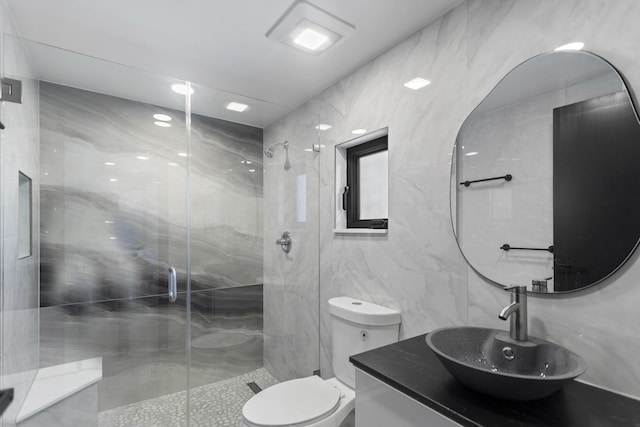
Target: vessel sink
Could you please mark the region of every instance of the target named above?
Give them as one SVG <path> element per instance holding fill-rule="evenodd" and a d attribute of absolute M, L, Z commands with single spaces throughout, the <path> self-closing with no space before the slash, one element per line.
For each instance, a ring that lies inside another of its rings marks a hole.
<path fill-rule="evenodd" d="M 565 384 L 585 372 L 586 364 L 578 355 L 558 345 L 531 337 L 526 341 L 517 341 L 510 338 L 507 331 L 473 327 L 452 327 L 435 330 L 427 335 L 426 342 L 449 372 L 468 387 L 485 394 L 504 399 L 522 401 L 540 399 L 553 393 Z"/>

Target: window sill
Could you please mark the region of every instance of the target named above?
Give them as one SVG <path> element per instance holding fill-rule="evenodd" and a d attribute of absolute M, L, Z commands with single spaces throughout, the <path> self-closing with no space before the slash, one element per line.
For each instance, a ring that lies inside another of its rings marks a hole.
<path fill-rule="evenodd" d="M 364 235 L 371 234 L 384 234 L 384 235 L 388 234 L 388 229 L 378 229 L 358 228 L 351 228 L 347 229 L 333 229 L 333 234 L 360 234 Z"/>

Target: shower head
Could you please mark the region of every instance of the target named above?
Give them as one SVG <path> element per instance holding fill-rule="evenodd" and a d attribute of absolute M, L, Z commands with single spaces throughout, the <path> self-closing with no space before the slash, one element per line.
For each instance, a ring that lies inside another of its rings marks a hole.
<path fill-rule="evenodd" d="M 273 158 L 274 154 L 274 149 L 279 146 L 282 145 L 284 148 L 286 152 L 286 157 L 284 167 L 285 170 L 289 170 L 291 166 L 289 161 L 288 154 L 288 149 L 289 145 L 288 141 L 284 141 L 283 143 L 277 143 L 270 146 L 263 150 L 266 157 L 271 158 Z"/>

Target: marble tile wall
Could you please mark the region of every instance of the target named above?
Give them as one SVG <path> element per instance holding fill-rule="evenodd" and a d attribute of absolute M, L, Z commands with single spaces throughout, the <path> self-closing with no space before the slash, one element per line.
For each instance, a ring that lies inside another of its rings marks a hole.
<path fill-rule="evenodd" d="M 319 317 L 318 295 L 319 273 L 319 250 L 318 245 L 319 215 L 327 214 L 319 209 L 318 182 L 319 153 L 312 151 L 312 144 L 321 142 L 314 127 L 318 120 L 310 108 L 302 109 L 306 112 L 300 116 L 288 116 L 265 130 L 265 147 L 289 141 L 288 153 L 280 146 L 275 148 L 273 158 L 264 158 L 264 209 L 271 214 L 264 217 L 264 284 L 265 288 L 264 311 L 269 314 L 264 318 L 264 355 L 265 367 L 281 381 L 311 374 L 319 367 Z M 275 242 L 285 230 L 291 232 L 293 243 L 290 253 L 285 253 Z M 287 155 L 291 166 L 287 171 L 284 167 Z"/>
<path fill-rule="evenodd" d="M 331 376 L 329 322 L 326 300 L 337 295 L 350 295 L 399 309 L 403 314 L 402 339 L 439 327 L 463 324 L 504 327 L 497 318 L 498 311 L 507 303 L 508 295 L 478 277 L 461 256 L 452 232 L 449 209 L 450 158 L 456 135 L 465 118 L 507 72 L 528 58 L 571 41 L 582 40 L 587 49 L 607 59 L 622 72 L 633 91 L 640 87 L 640 57 L 634 43 L 640 32 L 635 24 L 640 14 L 640 4 L 632 0 L 605 2 L 598 0 L 544 0 L 536 2 L 509 0 L 468 0 L 291 113 L 265 129 L 265 147 L 287 137 L 299 144 L 301 167 L 314 171 L 316 158 L 302 156 L 311 143 L 318 141 L 325 146 L 319 155 L 318 176 L 318 238 L 305 233 L 297 243 L 312 254 L 319 247 L 319 282 L 314 281 L 314 265 L 290 274 L 273 260 L 278 248 L 269 249 L 272 238 L 266 234 L 275 224 L 285 229 L 296 224 L 286 215 L 294 210 L 297 202 L 290 186 L 270 177 L 283 175 L 279 163 L 265 162 L 265 329 L 269 325 L 270 334 L 264 339 L 278 342 L 278 347 L 265 348 L 265 365 L 279 378 L 308 375 L 308 366 L 319 362 L 324 377 Z M 640 345 L 640 312 L 635 308 L 640 302 L 640 265 L 637 252 L 620 271 L 596 288 L 563 297 L 530 299 L 531 333 L 567 346 L 582 355 L 590 367 L 581 380 L 640 398 L 640 366 L 634 361 Z M 351 129 L 362 128 L 371 131 L 389 126 L 389 233 L 386 237 L 333 235 L 333 212 L 334 146 L 352 138 Z M 423 90 L 413 92 L 401 85 L 418 75 L 434 82 Z M 307 352 L 316 345 L 314 314 L 318 304 L 321 348 L 319 360 Z M 292 353 L 302 355 L 306 362 L 288 363 Z M 334 126 L 323 133 L 313 128 L 320 122 Z M 298 322 L 293 333 L 291 323 L 308 317 L 308 322 Z M 313 198 L 307 205 L 308 212 L 316 206 Z"/>
<path fill-rule="evenodd" d="M 40 89 L 41 107 L 42 215 L 41 306 L 153 295 L 166 292 L 166 271 L 169 264 L 176 267 L 179 277 L 179 291 L 184 291 L 186 256 L 186 161 L 187 141 L 183 113 L 122 99 L 43 82 Z M 258 172 L 261 168 L 262 129 L 199 116 L 192 116 L 191 184 L 192 232 L 191 260 L 192 290 L 262 284 L 262 175 Z M 171 127 L 157 127 L 152 116 L 157 112 L 172 116 Z"/>
<path fill-rule="evenodd" d="M 261 367 L 263 347 L 262 326 L 262 129 L 200 116 L 192 116 L 191 153 L 191 270 L 192 276 L 191 325 L 186 325 L 186 162 L 187 142 L 184 113 L 41 81 L 41 169 L 43 174 L 41 228 L 41 366 L 48 366 L 93 356 L 103 356 L 104 376 L 98 387 L 98 407 L 101 411 L 186 389 L 189 372 L 192 386 L 223 380 Z M 167 298 L 167 266 L 174 265 L 178 273 L 179 300 L 169 305 Z M 154 126 L 154 113 L 171 115 L 170 128 Z M 184 338 L 191 327 L 190 372 Z"/>
<path fill-rule="evenodd" d="M 40 366 L 45 367 L 93 357 L 103 357 L 103 378 L 98 384 L 98 412 L 185 390 L 189 378 L 191 386 L 195 387 L 228 379 L 263 367 L 262 306 L 262 285 L 249 286 L 195 291 L 191 297 L 191 364 L 189 368 L 185 339 L 187 332 L 185 294 L 180 294 L 177 302 L 169 303 L 166 295 L 113 300 L 89 303 L 75 303 L 41 308 Z"/>
<path fill-rule="evenodd" d="M 38 365 L 38 333 L 39 315 L 38 310 L 39 256 L 39 217 L 40 205 L 39 188 L 40 184 L 39 169 L 39 117 L 38 82 L 35 78 L 33 67 L 22 43 L 17 38 L 4 2 L 0 2 L 0 29 L 2 33 L 1 47 L 2 76 L 22 81 L 22 104 L 2 102 L 1 119 L 6 129 L 0 132 L 0 157 L 2 212 L 1 216 L 2 238 L 2 271 L 1 322 L 2 346 L 0 384 L 1 388 L 14 387 L 14 401 L 6 410 L 2 422 L 11 422 L 15 417 L 35 376 Z M 19 257 L 19 225 L 18 200 L 19 170 L 32 179 L 32 211 L 31 226 L 34 231 L 31 237 L 32 256 Z"/>

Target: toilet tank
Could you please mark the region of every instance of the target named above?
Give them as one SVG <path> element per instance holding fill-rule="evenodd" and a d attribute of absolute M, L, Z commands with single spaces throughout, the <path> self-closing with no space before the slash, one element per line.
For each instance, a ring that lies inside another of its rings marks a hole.
<path fill-rule="evenodd" d="M 398 341 L 401 318 L 400 312 L 386 307 L 348 297 L 342 296 L 333 298 L 328 301 L 331 320 L 332 366 L 335 375 L 338 379 L 352 388 L 355 388 L 355 368 L 349 361 L 350 356 L 393 343 Z"/>

